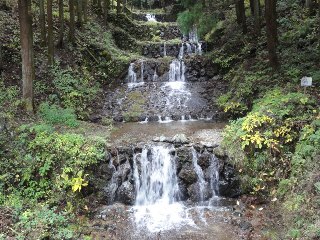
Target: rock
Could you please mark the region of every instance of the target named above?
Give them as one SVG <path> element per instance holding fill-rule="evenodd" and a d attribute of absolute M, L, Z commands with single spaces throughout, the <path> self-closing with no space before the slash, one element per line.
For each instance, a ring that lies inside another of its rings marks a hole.
<path fill-rule="evenodd" d="M 117 200 L 125 204 L 131 205 L 134 203 L 135 197 L 135 193 L 133 185 L 128 181 L 124 182 L 123 182 L 121 186 L 118 188 L 117 193 Z"/>
<path fill-rule="evenodd" d="M 176 152 L 177 152 L 178 161 L 180 165 L 184 165 L 186 163 L 192 163 L 192 154 L 188 148 L 182 147 L 183 148 L 178 148 Z"/>
<path fill-rule="evenodd" d="M 209 167 L 210 165 L 211 158 L 211 154 L 207 153 L 209 152 L 205 152 L 199 156 L 198 159 L 198 165 L 203 169 L 205 169 Z"/>
<path fill-rule="evenodd" d="M 102 164 L 99 169 L 100 171 L 99 176 L 100 174 L 100 178 L 104 179 L 109 181 L 112 177 L 113 173 L 114 173 L 115 169 L 114 167 L 109 165 L 110 164 Z"/>
<path fill-rule="evenodd" d="M 166 142 L 168 139 L 164 136 L 163 135 L 159 137 L 159 142 Z"/>
<path fill-rule="evenodd" d="M 189 143 L 189 141 L 186 136 L 185 134 L 179 134 L 175 135 L 172 139 L 173 144 L 174 143 L 178 143 L 185 144 Z"/>
<path fill-rule="evenodd" d="M 196 172 L 195 172 L 192 164 L 186 164 L 184 165 L 183 165 L 179 174 L 178 177 L 184 182 L 188 185 L 192 184 L 192 183 L 196 182 L 197 178 Z"/>
<path fill-rule="evenodd" d="M 129 174 L 131 173 L 131 167 L 129 161 L 126 161 L 125 163 L 119 166 L 117 172 L 116 171 L 118 181 L 119 183 L 120 184 L 125 181 L 129 178 Z"/>
<path fill-rule="evenodd" d="M 213 150 L 214 155 L 219 158 L 224 158 L 226 157 L 226 153 L 224 149 L 221 147 L 219 146 L 214 149 Z"/>
<path fill-rule="evenodd" d="M 201 193 L 200 186 L 197 181 L 196 183 L 191 184 L 188 188 L 188 193 L 191 201 L 194 202 L 204 201 L 208 199 L 210 196 L 210 188 L 208 183 L 205 183 L 205 185 L 202 192 L 203 196 L 201 196 Z"/>
<path fill-rule="evenodd" d="M 239 226 L 242 230 L 249 230 L 253 228 L 252 224 L 246 221 L 240 221 Z"/>
<path fill-rule="evenodd" d="M 100 120 L 101 122 L 102 116 L 100 115 L 90 115 L 89 117 L 89 121 L 93 123 L 98 123 Z"/>

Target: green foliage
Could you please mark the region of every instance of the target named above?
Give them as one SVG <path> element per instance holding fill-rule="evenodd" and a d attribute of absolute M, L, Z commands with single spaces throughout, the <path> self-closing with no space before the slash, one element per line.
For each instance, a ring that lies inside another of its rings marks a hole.
<path fill-rule="evenodd" d="M 177 21 L 180 27 L 181 31 L 185 34 L 187 34 L 195 28 L 193 27 L 197 27 L 197 30 L 200 37 L 203 37 L 214 28 L 217 23 L 217 21 L 215 15 L 210 12 L 204 11 L 201 3 L 197 3 L 191 7 L 187 10 L 181 13 L 179 13 Z"/>
<path fill-rule="evenodd" d="M 36 126 L 31 126 L 25 125 L 20 128 L 20 134 L 17 140 L 17 152 L 13 152 L 12 160 L 6 158 L 0 161 L 0 178 L 4 179 L 9 186 L 6 187 L 7 191 L 11 189 L 19 186 L 19 190 L 23 195 L 33 199 L 42 199 L 48 197 L 54 192 L 68 191 L 72 189 L 81 190 L 81 188 L 86 186 L 86 176 L 84 172 L 89 165 L 96 164 L 104 155 L 104 142 L 96 140 L 86 139 L 82 135 L 72 134 L 61 134 L 54 132 L 49 128 L 44 125 Z M 61 179 L 59 176 L 64 173 L 68 175 L 72 184 L 67 184 L 62 187 Z M 73 187 L 79 184 L 82 186 Z"/>
<path fill-rule="evenodd" d="M 79 118 L 87 118 L 91 110 L 91 106 L 96 98 L 99 91 L 99 87 L 97 83 L 93 79 L 85 68 L 81 70 L 81 74 L 76 72 L 69 69 L 63 70 L 57 65 L 55 65 L 52 70 L 54 77 L 53 83 L 58 97 L 62 104 L 65 108 L 74 109 Z"/>
<path fill-rule="evenodd" d="M 65 125 L 71 127 L 75 127 L 79 126 L 79 124 L 76 119 L 76 116 L 73 109 L 64 109 L 56 105 L 51 105 L 47 102 L 40 104 L 39 112 L 40 116 L 48 123 L 53 125 L 58 124 Z"/>
<path fill-rule="evenodd" d="M 15 226 L 15 228 L 18 233 L 17 239 L 21 240 L 26 239 L 43 239 L 47 238 L 54 239 L 74 239 L 74 232 L 69 224 L 71 215 L 68 216 L 65 212 L 58 213 L 56 208 L 50 208 L 45 205 L 35 209 L 26 209 L 20 214 L 19 219 Z"/>
<path fill-rule="evenodd" d="M 11 119 L 16 115 L 22 102 L 20 98 L 19 99 L 20 95 L 19 93 L 20 89 L 16 86 L 5 86 L 4 81 L 0 75 L 0 118 Z"/>
<path fill-rule="evenodd" d="M 288 175 L 287 168 L 289 163 L 289 159 L 286 153 L 294 150 L 295 143 L 299 140 L 299 129 L 302 123 L 307 123 L 316 116 L 317 112 L 315 108 L 315 103 L 310 96 L 296 92 L 284 93 L 280 88 L 266 93 L 264 97 L 255 101 L 251 112 L 246 116 L 235 121 L 232 121 L 230 125 L 226 127 L 224 134 L 224 143 L 230 155 L 237 164 L 238 167 L 242 169 L 242 173 L 250 177 L 245 180 L 246 189 L 250 186 L 253 192 L 264 192 L 269 185 L 284 178 Z M 279 194 L 284 195 L 290 187 L 291 180 L 281 180 L 279 187 Z M 293 167 L 297 164 L 302 161 L 297 161 L 297 163 L 293 163 Z M 308 147 L 303 150 L 307 151 Z"/>

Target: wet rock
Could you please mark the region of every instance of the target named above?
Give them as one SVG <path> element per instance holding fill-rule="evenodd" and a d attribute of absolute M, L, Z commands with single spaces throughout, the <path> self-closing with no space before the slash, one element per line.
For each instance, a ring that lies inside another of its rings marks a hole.
<path fill-rule="evenodd" d="M 186 136 L 185 134 L 179 134 L 175 135 L 172 139 L 173 144 L 174 143 L 178 143 L 185 144 L 189 143 L 189 141 Z"/>
<path fill-rule="evenodd" d="M 113 172 L 114 174 L 115 169 L 114 167 L 109 165 L 110 164 L 102 164 L 99 169 L 100 171 L 99 176 L 103 179 L 107 180 L 108 181 L 112 178 Z"/>
<path fill-rule="evenodd" d="M 118 180 L 120 183 L 126 181 L 128 179 L 129 175 L 131 172 L 131 167 L 129 161 L 126 161 L 125 164 L 123 164 L 119 166 L 117 171 L 118 177 L 119 180 Z"/>
<path fill-rule="evenodd" d="M 205 169 L 209 167 L 210 166 L 211 156 L 212 158 L 211 154 L 207 153 L 209 152 L 205 152 L 199 156 L 198 159 L 198 165 L 203 169 Z"/>
<path fill-rule="evenodd" d="M 203 188 L 201 192 L 200 186 L 198 182 L 195 183 L 191 184 L 188 188 L 188 193 L 191 201 L 194 202 L 204 201 L 208 199 L 210 196 L 210 188 L 208 183 L 205 183 Z"/>
<path fill-rule="evenodd" d="M 185 164 L 181 169 L 181 170 L 178 176 L 180 179 L 188 185 L 193 183 L 196 182 L 197 178 L 197 176 L 192 164 Z"/>
<path fill-rule="evenodd" d="M 135 197 L 135 193 L 133 184 L 129 183 L 131 182 L 125 181 L 127 182 L 123 182 L 121 186 L 118 188 L 117 193 L 117 200 L 125 204 L 131 205 L 134 203 Z"/>
<path fill-rule="evenodd" d="M 178 148 L 177 151 L 177 155 L 179 164 L 184 165 L 186 163 L 192 163 L 192 152 L 191 154 L 190 149 L 186 148 Z"/>

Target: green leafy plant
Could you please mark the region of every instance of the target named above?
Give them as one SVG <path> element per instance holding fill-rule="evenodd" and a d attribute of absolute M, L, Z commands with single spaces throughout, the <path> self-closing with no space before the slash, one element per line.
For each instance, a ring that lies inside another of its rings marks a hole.
<path fill-rule="evenodd" d="M 40 105 L 39 112 L 40 115 L 47 123 L 55 125 L 57 124 L 64 125 L 71 127 L 75 127 L 79 126 L 79 124 L 77 120 L 75 115 L 74 110 L 69 108 L 65 109 L 53 104 L 54 105 L 50 105 L 48 104 L 50 103 L 46 102 Z"/>

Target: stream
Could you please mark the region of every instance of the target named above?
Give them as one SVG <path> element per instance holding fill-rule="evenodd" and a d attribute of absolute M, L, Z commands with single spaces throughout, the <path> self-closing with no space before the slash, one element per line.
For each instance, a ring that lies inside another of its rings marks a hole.
<path fill-rule="evenodd" d="M 227 123 L 218 121 L 214 103 L 215 96 L 220 94 L 222 89 L 214 76 L 209 77 L 203 63 L 197 58 L 204 53 L 195 29 L 187 36 L 183 36 L 177 52 L 170 52 L 165 42 L 155 55 L 163 57 L 149 59 L 143 58 L 130 63 L 127 76 L 123 83 L 108 93 L 104 110 L 105 116 L 113 116 L 115 123 L 115 130 L 111 133 L 106 161 L 95 170 L 97 187 L 103 203 L 96 210 L 90 233 L 94 239 L 130 239 L 134 240 L 155 239 L 218 239 L 245 239 L 253 226 L 244 219 L 238 199 L 241 193 L 238 175 L 225 153 L 219 149 L 222 139 L 222 131 Z M 151 14 L 146 14 L 146 20 L 154 22 L 158 20 Z M 169 60 L 162 58 L 172 54 L 175 59 Z"/>

